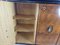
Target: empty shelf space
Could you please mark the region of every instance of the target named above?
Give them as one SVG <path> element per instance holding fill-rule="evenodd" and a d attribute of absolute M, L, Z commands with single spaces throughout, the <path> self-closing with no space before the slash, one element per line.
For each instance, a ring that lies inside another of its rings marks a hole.
<path fill-rule="evenodd" d="M 23 20 L 19 19 L 21 20 L 16 20 L 18 24 L 34 24 L 35 21 L 33 20 Z"/>
<path fill-rule="evenodd" d="M 34 33 L 24 33 L 20 32 L 22 33 L 17 33 L 16 38 L 16 43 L 25 43 L 30 44 L 34 44 Z"/>
<path fill-rule="evenodd" d="M 19 19 L 28 20 L 35 20 L 35 16 L 33 15 L 17 15 L 16 14 L 15 19 Z"/>
<path fill-rule="evenodd" d="M 28 24 L 18 24 L 20 25 L 16 25 L 16 31 L 19 32 L 34 32 L 34 25 Z"/>

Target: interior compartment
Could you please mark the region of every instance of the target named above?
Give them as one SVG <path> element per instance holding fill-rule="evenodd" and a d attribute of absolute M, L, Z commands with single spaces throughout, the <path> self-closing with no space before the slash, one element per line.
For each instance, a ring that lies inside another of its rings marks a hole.
<path fill-rule="evenodd" d="M 16 20 L 16 27 L 15 28 L 17 33 L 16 36 L 16 43 L 20 44 L 18 43 L 22 44 L 20 43 L 29 44 L 34 44 L 35 42 L 34 31 L 35 33 L 34 29 L 35 19 L 35 15 L 36 5 L 35 4 L 31 4 L 25 3 L 26 4 L 22 3 L 17 3 L 15 4 L 16 12 L 15 18 Z"/>
<path fill-rule="evenodd" d="M 16 43 L 24 43 L 33 44 L 34 42 L 34 33 L 30 32 L 31 33 L 27 32 L 29 33 L 23 32 L 25 33 L 21 32 L 21 33 L 18 32 L 16 36 Z"/>
<path fill-rule="evenodd" d="M 16 25 L 16 31 L 19 32 L 34 32 L 34 25 L 30 24 L 18 24 L 20 25 Z"/>

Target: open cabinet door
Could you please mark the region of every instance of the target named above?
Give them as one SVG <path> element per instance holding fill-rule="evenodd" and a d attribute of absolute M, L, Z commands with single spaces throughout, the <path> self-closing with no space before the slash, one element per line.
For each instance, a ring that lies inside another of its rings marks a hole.
<path fill-rule="evenodd" d="M 15 16 L 14 7 L 14 3 L 10 2 L 0 1 L 0 45 L 15 45 L 15 35 L 16 33 L 14 31 L 15 23 L 13 22 L 15 22 L 13 18 L 14 14 Z"/>

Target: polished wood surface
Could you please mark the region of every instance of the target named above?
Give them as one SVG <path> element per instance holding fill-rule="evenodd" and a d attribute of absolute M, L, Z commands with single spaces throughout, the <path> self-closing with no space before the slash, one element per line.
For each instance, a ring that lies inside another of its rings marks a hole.
<path fill-rule="evenodd" d="M 59 38 L 59 34 L 60 34 L 60 5 L 57 5 L 57 4 L 40 4 L 39 9 L 41 9 L 39 10 L 39 15 L 38 15 L 37 36 L 36 36 L 36 44 L 38 44 L 38 45 L 60 45 L 60 38 Z M 51 31 L 50 30 L 51 30 Z M 50 32 L 49 32 L 50 31 Z"/>
<path fill-rule="evenodd" d="M 42 34 L 37 34 L 38 38 L 37 36 L 36 43 L 38 45 L 55 45 L 58 38 L 58 34 L 46 34 L 40 33 Z"/>
<path fill-rule="evenodd" d="M 48 30 L 47 30 L 49 26 L 52 26 L 53 28 L 51 33 L 60 33 L 60 12 L 59 14 L 60 5 L 54 4 L 41 4 L 40 6 L 40 10 L 38 18 L 38 32 L 43 33 L 48 33 Z"/>

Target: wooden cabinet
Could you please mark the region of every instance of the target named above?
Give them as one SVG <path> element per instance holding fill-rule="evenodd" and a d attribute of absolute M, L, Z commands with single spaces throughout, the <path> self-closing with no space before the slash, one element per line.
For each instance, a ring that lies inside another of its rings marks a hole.
<path fill-rule="evenodd" d="M 58 42 L 59 40 L 58 39 L 59 39 L 59 33 L 60 33 L 60 21 L 59 20 L 60 20 L 60 17 L 59 16 L 60 16 L 59 11 L 60 10 L 59 7 L 60 5 L 57 5 L 57 4 L 38 4 L 38 8 L 37 8 L 37 6 L 36 6 L 37 4 L 23 4 L 23 3 L 16 3 L 16 15 L 15 15 L 15 19 L 16 19 L 16 32 L 18 33 L 16 34 L 16 43 L 29 43 L 29 44 L 35 44 L 36 43 L 37 45 L 57 45 L 59 42 Z M 36 14 L 38 12 L 38 14 Z M 37 23 L 37 25 L 35 25 Z M 36 18 L 38 18 L 36 19 Z M 35 23 L 35 22 L 37 22 Z M 36 29 L 36 28 L 38 28 Z M 35 34 L 37 34 L 35 35 Z M 37 9 L 38 9 L 38 10 Z M 36 13 L 35 12 L 36 12 Z M 34 28 L 35 27 L 35 28 Z M 28 40 L 27 40 L 28 39 Z M 20 41 L 21 40 L 21 41 Z"/>
<path fill-rule="evenodd" d="M 60 45 L 60 4 L 38 4 L 24 3 L 15 3 L 15 4 L 11 2 L 1 2 L 0 5 L 1 3 L 0 7 L 1 5 L 0 9 L 0 13 L 1 11 L 0 16 L 0 43 L 1 41 L 0 45 L 15 45 L 17 43 L 30 44 L 35 45 L 33 44 L 40 45 Z M 3 8 L 4 7 L 6 8 Z"/>

